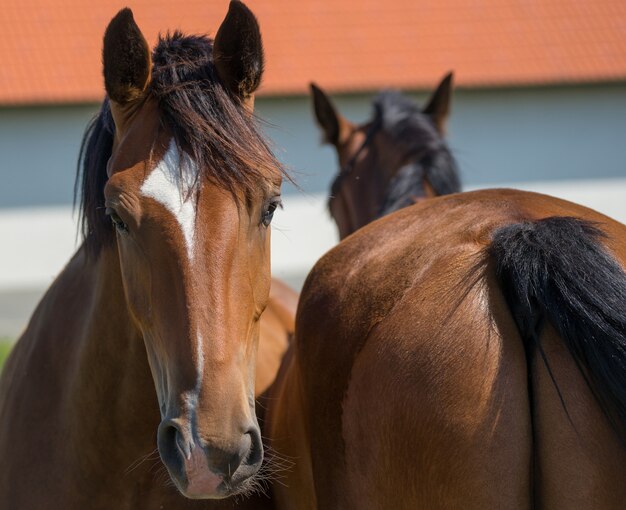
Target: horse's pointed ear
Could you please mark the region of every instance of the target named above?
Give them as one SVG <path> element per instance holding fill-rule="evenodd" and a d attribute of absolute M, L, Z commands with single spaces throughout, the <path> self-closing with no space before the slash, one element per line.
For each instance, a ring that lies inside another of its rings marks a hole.
<path fill-rule="evenodd" d="M 112 19 L 107 28 L 104 36 L 103 53 L 103 71 L 106 91 L 110 99 L 116 103 L 123 105 L 140 98 L 144 93 L 149 82 L 151 67 L 150 51 L 146 40 L 134 20 L 132 11 L 128 8 L 124 8 Z"/>
<path fill-rule="evenodd" d="M 264 67 L 264 53 L 259 25 L 253 13 L 241 2 L 237 0 L 231 0 L 228 12 L 215 37 L 213 51 L 213 58 L 219 77 L 227 88 L 244 102 L 248 107 L 252 108 L 254 101 L 254 93 L 260 85 Z"/>
<path fill-rule="evenodd" d="M 337 146 L 344 140 L 347 132 L 348 121 L 341 116 L 336 110 L 332 102 L 325 92 L 314 83 L 310 83 L 310 88 L 313 101 L 313 106 L 316 119 L 318 124 L 324 135 L 324 142 Z"/>
<path fill-rule="evenodd" d="M 442 80 L 428 102 L 426 107 L 424 107 L 423 112 L 431 117 L 441 135 L 445 134 L 446 122 L 449 114 L 453 79 L 453 72 L 449 72 Z"/>

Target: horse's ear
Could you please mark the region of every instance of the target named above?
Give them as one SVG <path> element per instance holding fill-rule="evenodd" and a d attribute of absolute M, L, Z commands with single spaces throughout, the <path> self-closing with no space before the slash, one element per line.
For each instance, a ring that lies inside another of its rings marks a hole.
<path fill-rule="evenodd" d="M 219 76 L 225 86 L 251 108 L 254 102 L 254 93 L 260 85 L 264 67 L 264 53 L 259 25 L 253 13 L 241 2 L 237 0 L 231 0 L 228 12 L 215 37 L 213 51 L 213 60 Z"/>
<path fill-rule="evenodd" d="M 428 102 L 426 107 L 422 111 L 431 117 L 441 135 L 445 134 L 446 122 L 449 114 L 453 79 L 453 72 L 449 72 L 442 80 Z"/>
<path fill-rule="evenodd" d="M 347 131 L 348 121 L 337 112 L 330 99 L 323 90 L 314 83 L 310 83 L 310 88 L 312 97 L 315 116 L 318 124 L 324 135 L 324 141 L 336 146 L 340 144 L 344 139 Z"/>
<path fill-rule="evenodd" d="M 105 31 L 103 49 L 103 71 L 106 91 L 110 99 L 116 103 L 123 105 L 140 98 L 144 93 L 149 82 L 151 67 L 150 51 L 146 40 L 134 20 L 132 11 L 128 8 L 124 8 L 112 19 Z"/>

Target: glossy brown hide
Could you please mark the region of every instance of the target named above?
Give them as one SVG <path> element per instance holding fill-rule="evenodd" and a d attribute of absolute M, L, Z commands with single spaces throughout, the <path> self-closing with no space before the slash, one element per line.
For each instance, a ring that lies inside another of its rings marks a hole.
<path fill-rule="evenodd" d="M 311 271 L 301 294 L 290 367 L 269 418 L 272 446 L 284 456 L 298 460 L 284 482 L 273 487 L 280 509 L 483 509 L 487 508 L 622 509 L 626 500 L 626 453 L 559 338 L 550 327 L 543 332 L 545 351 L 571 416 L 569 421 L 544 365 L 538 364 L 532 379 L 536 405 L 533 417 L 535 438 L 531 433 L 527 363 L 522 341 L 485 252 L 495 229 L 505 225 L 554 216 L 573 216 L 596 222 L 609 237 L 603 244 L 626 267 L 626 227 L 584 207 L 543 195 L 511 190 L 487 190 L 436 198 L 411 206 L 362 228 L 325 255 Z"/>
<path fill-rule="evenodd" d="M 0 508 L 13 509 L 169 509 L 271 508 L 270 500 L 259 495 L 247 500 L 195 501 L 183 497 L 224 497 L 237 491 L 258 468 L 262 455 L 254 401 L 271 381 L 292 331 L 296 295 L 278 281 L 270 288 L 269 229 L 262 223 L 269 199 L 279 194 L 281 174 L 277 168 L 258 179 L 255 192 L 245 198 L 220 187 L 199 168 L 196 185 L 188 194 L 161 181 L 158 189 L 147 186 L 172 149 L 171 134 L 164 126 L 157 102 L 145 92 L 150 61 L 145 43 L 128 10 L 120 11 L 107 31 L 123 51 L 118 59 L 108 57 L 105 37 L 105 79 L 115 125 L 113 153 L 107 167 L 106 204 L 117 227 L 115 239 L 93 256 L 83 244 L 47 292 L 7 361 L 0 380 Z M 224 33 L 239 27 L 257 23 L 244 5 L 234 2 L 220 31 Z M 193 236 L 187 236 L 190 223 L 166 201 L 174 195 L 179 205 L 190 199 L 194 206 Z M 237 89 L 243 107 L 250 108 L 253 90 Z M 173 461 L 163 444 L 178 450 Z M 260 370 L 255 379 L 258 342 Z M 129 40 L 137 51 L 123 50 Z M 220 73 L 229 72 L 228 64 L 220 66 Z"/>
<path fill-rule="evenodd" d="M 399 151 L 395 142 L 381 129 L 374 127 L 375 131 L 368 140 L 368 134 L 373 128 L 374 119 L 358 125 L 351 122 L 340 114 L 324 91 L 315 84 L 310 84 L 316 120 L 323 134 L 323 140 L 335 148 L 339 167 L 338 176 L 340 183 L 337 189 L 332 190 L 329 205 L 330 212 L 338 228 L 340 239 L 344 238 L 361 227 L 378 218 L 387 194 L 389 183 L 399 170 L 407 161 L 405 155 Z M 450 72 L 443 79 L 422 111 L 436 127 L 442 137 L 445 133 L 445 127 L 450 109 L 453 76 Z M 415 197 L 415 201 L 439 195 L 425 176 L 423 182 L 424 195 L 419 197 Z"/>
<path fill-rule="evenodd" d="M 257 397 L 267 391 L 273 382 L 278 371 L 281 361 L 295 332 L 295 319 L 298 300 L 298 294 L 285 283 L 278 279 L 272 277 L 268 304 L 260 319 L 259 351 L 257 355 L 255 393 Z M 257 410 L 257 414 L 261 411 Z"/>

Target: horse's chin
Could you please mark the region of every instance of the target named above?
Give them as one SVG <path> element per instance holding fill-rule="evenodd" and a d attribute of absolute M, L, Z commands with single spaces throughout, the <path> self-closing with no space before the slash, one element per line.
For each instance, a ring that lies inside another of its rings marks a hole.
<path fill-rule="evenodd" d="M 222 488 L 221 489 L 219 485 L 215 490 L 209 493 L 203 490 L 197 491 L 184 490 L 179 487 L 179 492 L 185 497 L 189 499 L 198 500 L 215 500 L 224 499 L 230 496 L 231 494 L 226 488 Z"/>
<path fill-rule="evenodd" d="M 216 500 L 228 498 L 234 496 L 239 496 L 246 497 L 255 491 L 256 484 L 254 475 L 248 478 L 242 479 L 238 484 L 236 480 L 228 483 L 219 477 L 219 482 L 216 486 L 212 480 L 193 480 L 185 487 L 180 487 L 179 483 L 174 480 L 174 482 L 181 494 L 188 499 L 200 500 L 204 499 L 209 500 Z"/>
<path fill-rule="evenodd" d="M 183 496 L 190 499 L 223 499 L 230 495 L 225 485 L 222 477 L 210 472 L 206 472 L 197 474 L 189 479 L 184 487 L 174 477 L 173 479 L 177 487 Z"/>

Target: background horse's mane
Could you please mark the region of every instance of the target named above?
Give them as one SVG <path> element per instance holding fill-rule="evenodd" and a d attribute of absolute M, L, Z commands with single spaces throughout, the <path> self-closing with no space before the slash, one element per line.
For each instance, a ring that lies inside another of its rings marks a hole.
<path fill-rule="evenodd" d="M 213 41 L 205 36 L 186 36 L 176 31 L 160 37 L 152 55 L 153 67 L 148 92 L 149 96 L 157 100 L 161 115 L 161 128 L 172 134 L 181 155 L 184 150 L 207 174 L 207 178 L 236 195 L 242 190 L 246 196 L 257 187 L 260 179 L 267 179 L 278 171 L 285 173 L 260 133 L 256 120 L 236 98 L 222 85 L 212 60 Z M 88 252 L 95 254 L 114 238 L 114 229 L 105 214 L 104 187 L 107 181 L 106 165 L 111 155 L 115 130 L 108 100 L 105 98 L 100 111 L 87 128 L 82 141 L 75 187 L 75 202 L 80 202 L 80 224 Z"/>
<path fill-rule="evenodd" d="M 426 178 L 437 195 L 443 195 L 461 191 L 461 187 L 456 163 L 444 139 L 428 115 L 424 114 L 416 104 L 401 93 L 391 90 L 379 92 L 373 103 L 376 117 L 383 131 L 393 140 L 401 158 L 412 160 L 399 170 L 390 182 L 386 195 L 386 200 L 381 209 L 380 215 L 382 216 L 413 203 L 413 198 L 425 195 L 423 182 Z"/>

